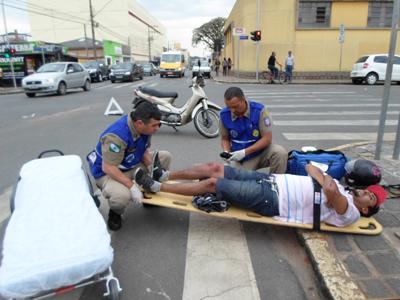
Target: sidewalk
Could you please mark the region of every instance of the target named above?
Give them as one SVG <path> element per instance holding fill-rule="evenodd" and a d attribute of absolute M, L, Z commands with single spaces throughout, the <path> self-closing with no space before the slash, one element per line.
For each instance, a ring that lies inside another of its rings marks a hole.
<path fill-rule="evenodd" d="M 265 80 L 266 79 L 261 79 L 261 73 L 258 81 L 254 78 L 249 78 L 245 77 L 245 78 L 233 76 L 221 76 L 223 75 L 215 76 L 213 78 L 214 80 L 221 83 L 225 83 L 248 84 L 267 84 Z M 352 83 L 350 79 L 350 78 L 346 79 L 293 79 L 292 83 L 290 84 L 350 84 Z"/>
<path fill-rule="evenodd" d="M 0 87 L 0 95 L 13 94 L 22 93 L 24 92 L 22 88 L 18 87 L 17 88 L 11 87 Z"/>
<path fill-rule="evenodd" d="M 299 238 L 304 243 L 320 282 L 331 299 L 353 300 L 358 299 L 400 299 L 400 195 L 399 198 L 387 199 L 381 210 L 375 217 L 383 227 L 383 234 L 376 236 L 369 236 L 323 233 L 301 230 L 297 231 Z M 392 160 L 393 143 L 386 143 L 383 148 L 381 160 L 375 162 L 383 169 L 383 179 L 381 184 L 400 184 L 400 160 Z M 339 149 L 352 159 L 363 158 L 373 161 L 375 150 L 375 143 L 366 144 Z"/>

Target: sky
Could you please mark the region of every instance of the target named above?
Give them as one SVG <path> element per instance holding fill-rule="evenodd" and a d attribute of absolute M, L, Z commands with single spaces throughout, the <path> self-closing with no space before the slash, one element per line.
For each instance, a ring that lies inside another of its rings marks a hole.
<path fill-rule="evenodd" d="M 183 48 L 189 49 L 191 55 L 197 55 L 202 56 L 208 52 L 201 47 L 193 48 L 191 42 L 193 29 L 198 27 L 216 17 L 228 17 L 229 14 L 236 0 L 154 0 L 135 0 L 153 16 L 165 26 L 167 30 L 167 39 L 170 43 L 179 42 Z M 9 32 L 16 29 L 20 32 L 26 33 L 30 31 L 27 15 L 24 11 L 13 9 L 14 8 L 5 7 L 6 12 L 7 28 Z M 5 34 L 4 26 L 3 15 L 1 12 L 0 29 L 0 33 Z"/>

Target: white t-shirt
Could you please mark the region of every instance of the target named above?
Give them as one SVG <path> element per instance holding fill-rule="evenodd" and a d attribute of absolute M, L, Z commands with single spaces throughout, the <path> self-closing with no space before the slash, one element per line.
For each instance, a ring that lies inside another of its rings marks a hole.
<path fill-rule="evenodd" d="M 288 174 L 274 174 L 279 191 L 279 216 L 273 217 L 279 220 L 289 222 L 309 224 L 313 224 L 313 205 L 314 189 L 311 176 L 300 176 Z M 321 221 L 338 227 L 344 227 L 354 223 L 360 218 L 360 214 L 353 202 L 353 197 L 335 180 L 341 194 L 347 198 L 348 202 L 348 207 L 346 212 L 342 215 L 338 214 L 334 209 L 326 206 L 327 199 L 323 192 L 321 195 Z"/>
<path fill-rule="evenodd" d="M 288 56 L 286 59 L 286 65 L 293 66 L 294 64 L 294 56 Z"/>

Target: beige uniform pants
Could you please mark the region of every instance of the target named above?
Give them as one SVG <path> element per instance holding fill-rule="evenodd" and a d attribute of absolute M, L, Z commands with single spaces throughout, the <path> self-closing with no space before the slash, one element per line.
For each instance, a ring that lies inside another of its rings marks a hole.
<path fill-rule="evenodd" d="M 282 174 L 286 172 L 288 154 L 286 150 L 280 145 L 275 144 L 271 144 L 270 146 L 266 148 L 258 155 L 252 158 L 241 163 L 237 162 L 231 162 L 230 165 L 234 167 L 245 169 L 253 170 L 257 170 L 263 168 L 269 167 L 269 174 Z"/>
<path fill-rule="evenodd" d="M 107 175 L 106 175 L 96 179 L 96 184 L 101 190 L 103 195 L 108 201 L 109 205 L 112 210 L 118 214 L 123 214 L 129 203 L 131 199 L 131 194 L 129 189 L 125 186 Z M 167 151 L 159 151 L 159 157 L 161 164 L 163 168 L 168 170 L 170 166 L 172 155 Z M 136 170 L 140 167 L 145 168 L 143 164 L 138 164 L 132 169 L 123 173 L 127 176 L 133 180 L 134 174 Z"/>

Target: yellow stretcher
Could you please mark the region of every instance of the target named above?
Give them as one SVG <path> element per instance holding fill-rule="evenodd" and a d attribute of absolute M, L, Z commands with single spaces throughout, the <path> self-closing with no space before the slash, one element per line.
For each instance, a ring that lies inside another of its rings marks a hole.
<path fill-rule="evenodd" d="M 232 218 L 244 221 L 256 222 L 260 223 L 292 227 L 304 229 L 312 229 L 312 224 L 307 224 L 293 223 L 276 220 L 271 217 L 262 216 L 256 213 L 246 210 L 231 206 L 227 211 L 221 213 L 219 212 L 215 212 L 207 213 L 198 209 L 192 205 L 192 197 L 163 192 L 160 192 L 155 194 L 148 194 L 147 192 L 145 199 L 143 199 L 143 203 L 153 205 L 177 209 L 186 211 L 206 214 L 218 217 L 228 218 Z M 370 235 L 377 235 L 381 233 L 383 227 L 372 217 L 368 218 L 362 218 L 356 223 L 346 227 L 336 227 L 321 222 L 321 231 Z"/>

